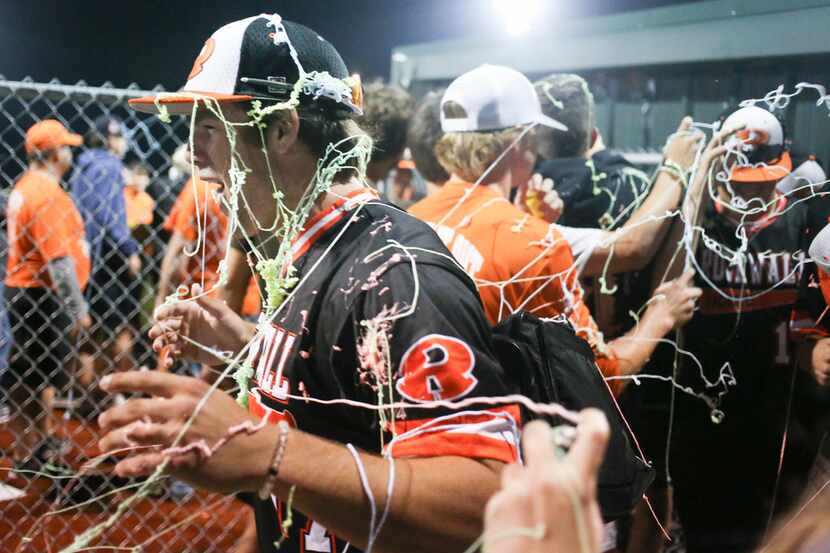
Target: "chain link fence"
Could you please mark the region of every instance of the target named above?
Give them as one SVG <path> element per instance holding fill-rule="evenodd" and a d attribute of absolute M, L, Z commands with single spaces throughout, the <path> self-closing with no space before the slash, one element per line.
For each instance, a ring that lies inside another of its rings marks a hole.
<path fill-rule="evenodd" d="M 109 398 L 97 391 L 99 378 L 116 370 L 155 369 L 157 361 L 146 338 L 154 304 L 179 285 L 213 279 L 226 237 L 227 225 L 206 183 L 191 183 L 181 147 L 188 135 L 188 121 L 181 117 L 166 125 L 156 118 L 137 114 L 128 108 L 127 99 L 151 93 L 133 86 L 126 89 L 0 79 L 0 273 L 5 284 L 0 323 L 0 551 L 59 551 L 88 527 L 109 517 L 138 482 L 115 478 L 111 470 L 116 458 L 99 456 L 97 415 L 121 398 Z M 248 510 L 235 499 L 196 492 L 181 482 L 168 479 L 151 496 L 136 503 L 120 521 L 92 545 L 127 551 L 230 551 L 245 528 Z M 33 171 L 25 146 L 26 132 L 33 124 L 48 118 L 57 119 L 72 132 L 85 136 L 85 143 L 74 150 L 73 164 L 59 179 L 54 179 L 55 165 L 40 165 Z M 62 257 L 72 258 L 90 316 L 88 321 L 74 321 L 61 297 L 53 262 Z M 89 253 L 88 278 L 80 258 Z M 84 245 L 69 244 L 79 232 Z"/>

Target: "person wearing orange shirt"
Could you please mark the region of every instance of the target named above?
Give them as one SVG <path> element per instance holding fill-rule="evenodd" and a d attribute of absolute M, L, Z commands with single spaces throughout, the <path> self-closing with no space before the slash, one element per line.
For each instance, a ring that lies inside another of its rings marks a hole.
<path fill-rule="evenodd" d="M 10 428 L 15 437 L 14 460 L 19 468 L 38 470 L 47 462 L 54 463 L 63 448 L 61 443 L 51 437 L 51 391 L 47 389 L 73 361 L 76 337 L 80 329 L 90 327 L 88 308 L 82 293 L 89 279 L 90 259 L 82 218 L 71 198 L 61 186 L 61 180 L 72 165 L 71 147 L 81 144 L 81 136 L 71 133 L 57 120 L 44 120 L 32 126 L 26 133 L 25 146 L 29 161 L 28 169 L 15 185 L 7 205 L 9 251 L 5 284 L 5 298 L 13 334 L 13 343 L 9 370 L 4 376 L 2 388 L 8 393 L 11 404 Z"/>
<path fill-rule="evenodd" d="M 175 289 L 177 285 L 199 284 L 210 293 L 217 285 L 219 264 L 226 254 L 228 218 L 222 211 L 215 195 L 219 188 L 218 184 L 196 177 L 191 177 L 182 189 L 164 225 L 164 229 L 172 234 L 162 262 L 160 279 L 156 295 L 156 306 L 163 304 L 165 300 Z"/>
<path fill-rule="evenodd" d="M 155 201 L 146 191 L 149 184 L 150 176 L 147 167 L 139 163 L 134 163 L 124 170 L 125 182 L 124 194 L 127 224 L 128 228 L 134 233 L 139 226 L 152 224 L 155 205 Z"/>
<path fill-rule="evenodd" d="M 441 118 L 444 134 L 435 149 L 439 162 L 451 175 L 449 181 L 431 195 L 411 207 L 409 212 L 431 225 L 463 268 L 475 279 L 489 320 L 494 325 L 520 309 L 542 317 L 567 316 L 577 333 L 589 342 L 597 355 L 598 363 L 605 377 L 636 374 L 648 359 L 661 337 L 690 318 L 700 290 L 689 285 L 691 274 L 685 275 L 657 290 L 636 327 L 629 333 L 609 343 L 605 342 L 584 301 L 570 246 L 556 227 L 523 211 L 509 201 L 510 190 L 530 181 L 536 157 L 532 126 L 540 125 L 561 129 L 564 125 L 543 114 L 532 85 L 524 75 L 507 67 L 484 65 L 457 78 L 444 93 L 441 104 Z"/>

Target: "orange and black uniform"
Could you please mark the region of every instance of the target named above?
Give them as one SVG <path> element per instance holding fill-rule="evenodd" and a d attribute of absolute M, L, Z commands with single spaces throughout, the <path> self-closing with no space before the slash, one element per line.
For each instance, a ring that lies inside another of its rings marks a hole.
<path fill-rule="evenodd" d="M 42 382 L 47 382 L 59 372 L 73 353 L 68 334 L 74 322 L 55 292 L 47 264 L 61 258 L 69 258 L 73 261 L 76 278 L 81 290 L 85 289 L 90 273 L 90 261 L 83 221 L 71 198 L 54 178 L 41 171 L 29 171 L 18 180 L 9 198 L 7 206 L 7 218 L 9 249 L 5 282 L 5 295 L 13 337 L 9 376 L 16 375 L 29 384 L 32 389 Z"/>
<path fill-rule="evenodd" d="M 607 376 L 617 375 L 618 363 L 611 355 L 583 299 L 583 291 L 579 283 L 570 246 L 555 227 L 529 215 L 514 206 L 497 191 L 487 186 L 451 180 L 433 194 L 410 207 L 409 212 L 431 225 L 459 263 L 476 281 L 489 320 L 493 325 L 505 319 L 515 311 L 523 310 L 545 318 L 565 314 L 578 333 L 592 346 L 603 374 Z"/>
<path fill-rule="evenodd" d="M 303 431 L 373 453 L 385 452 L 397 458 L 456 456 L 513 463 L 517 460 L 517 432 L 520 417 L 517 405 L 476 404 L 462 410 L 439 408 L 417 409 L 416 405 L 435 400 L 458 400 L 484 396 L 503 396 L 508 390 L 501 368 L 492 351 L 489 326 L 472 282 L 450 259 L 446 249 L 428 226 L 394 207 L 376 200 L 373 193 L 364 189 L 313 217 L 292 244 L 293 265 L 300 281 L 273 322 L 260 322 L 247 360 L 256 372 L 248 404 L 253 413 L 273 421 L 285 419 Z M 344 541 L 295 511 L 280 552 L 344 551 Z M 260 551 L 275 552 L 282 522 L 288 514 L 284 505 L 275 498 L 255 503 Z M 413 406 L 388 412 L 385 420 L 375 411 L 344 404 L 323 405 L 304 399 L 341 400 L 377 405 L 378 401 L 406 403 Z"/>
<path fill-rule="evenodd" d="M 695 285 L 704 290 L 696 314 L 683 330 L 683 346 L 691 355 L 679 355 L 677 375 L 681 385 L 714 398 L 724 391 L 717 407 L 726 415 L 718 425 L 712 420 L 712 408 L 698 398 L 679 392 L 675 394 L 674 423 L 669 463 L 675 502 L 690 552 L 740 552 L 753 550 L 767 526 L 787 419 L 787 405 L 793 392 L 795 355 L 787 332 L 791 311 L 796 300 L 809 242 L 806 237 L 808 201 L 790 205 L 783 196 L 774 204 L 775 215 L 742 225 L 748 241 L 743 261 L 733 264 L 701 241 L 695 257 Z M 701 221 L 706 236 L 731 251 L 740 251 L 737 225 L 710 201 Z M 670 393 L 668 385 L 646 383 L 646 401 L 657 399 L 668 406 Z M 665 374 L 671 375 L 675 356 L 674 347 L 660 348 L 654 357 Z M 734 386 L 706 386 L 701 376 L 701 371 L 712 384 L 727 367 L 734 377 Z M 782 478 L 777 507 L 782 509 L 786 477 Z M 645 452 L 652 457 L 665 456 L 665 449 Z M 664 417 L 654 417 L 656 424 L 668 419 L 668 409 Z M 654 427 L 665 441 L 665 430 Z"/>

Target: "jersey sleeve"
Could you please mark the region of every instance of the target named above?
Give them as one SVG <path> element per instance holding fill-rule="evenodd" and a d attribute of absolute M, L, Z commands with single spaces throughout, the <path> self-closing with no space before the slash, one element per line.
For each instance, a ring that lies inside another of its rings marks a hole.
<path fill-rule="evenodd" d="M 509 393 L 502 368 L 492 352 L 489 329 L 477 295 L 462 279 L 467 278 L 443 266 L 404 260 L 386 269 L 381 265 L 374 270 L 363 285 L 368 288 L 356 303 L 354 311 L 356 350 L 362 380 L 375 381 L 379 390 L 389 390 L 393 399 L 407 406 L 396 410 L 390 425 L 394 437 L 385 448 L 394 457 L 429 457 L 450 455 L 513 462 L 519 458 L 517 449 L 520 414 L 518 405 L 475 400 L 480 398 L 505 396 Z"/>

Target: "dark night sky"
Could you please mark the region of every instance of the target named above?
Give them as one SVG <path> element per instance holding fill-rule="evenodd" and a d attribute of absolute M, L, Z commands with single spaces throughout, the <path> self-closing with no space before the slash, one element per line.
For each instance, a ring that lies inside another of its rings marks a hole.
<path fill-rule="evenodd" d="M 180 87 L 206 37 L 224 23 L 266 11 L 276 11 L 286 18 L 306 24 L 331 41 L 340 51 L 350 68 L 368 77 L 388 77 L 390 50 L 397 45 L 437 39 L 500 32 L 490 0 L 166 0 L 0 0 L 0 74 L 9 80 L 29 76 L 41 82 L 56 77 L 65 83 L 83 79 L 94 86 L 108 80 L 118 87 L 134 82 L 146 88 L 160 83 L 170 90 Z M 544 0 L 546 17 L 570 17 L 614 12 L 680 3 L 690 0 Z"/>

